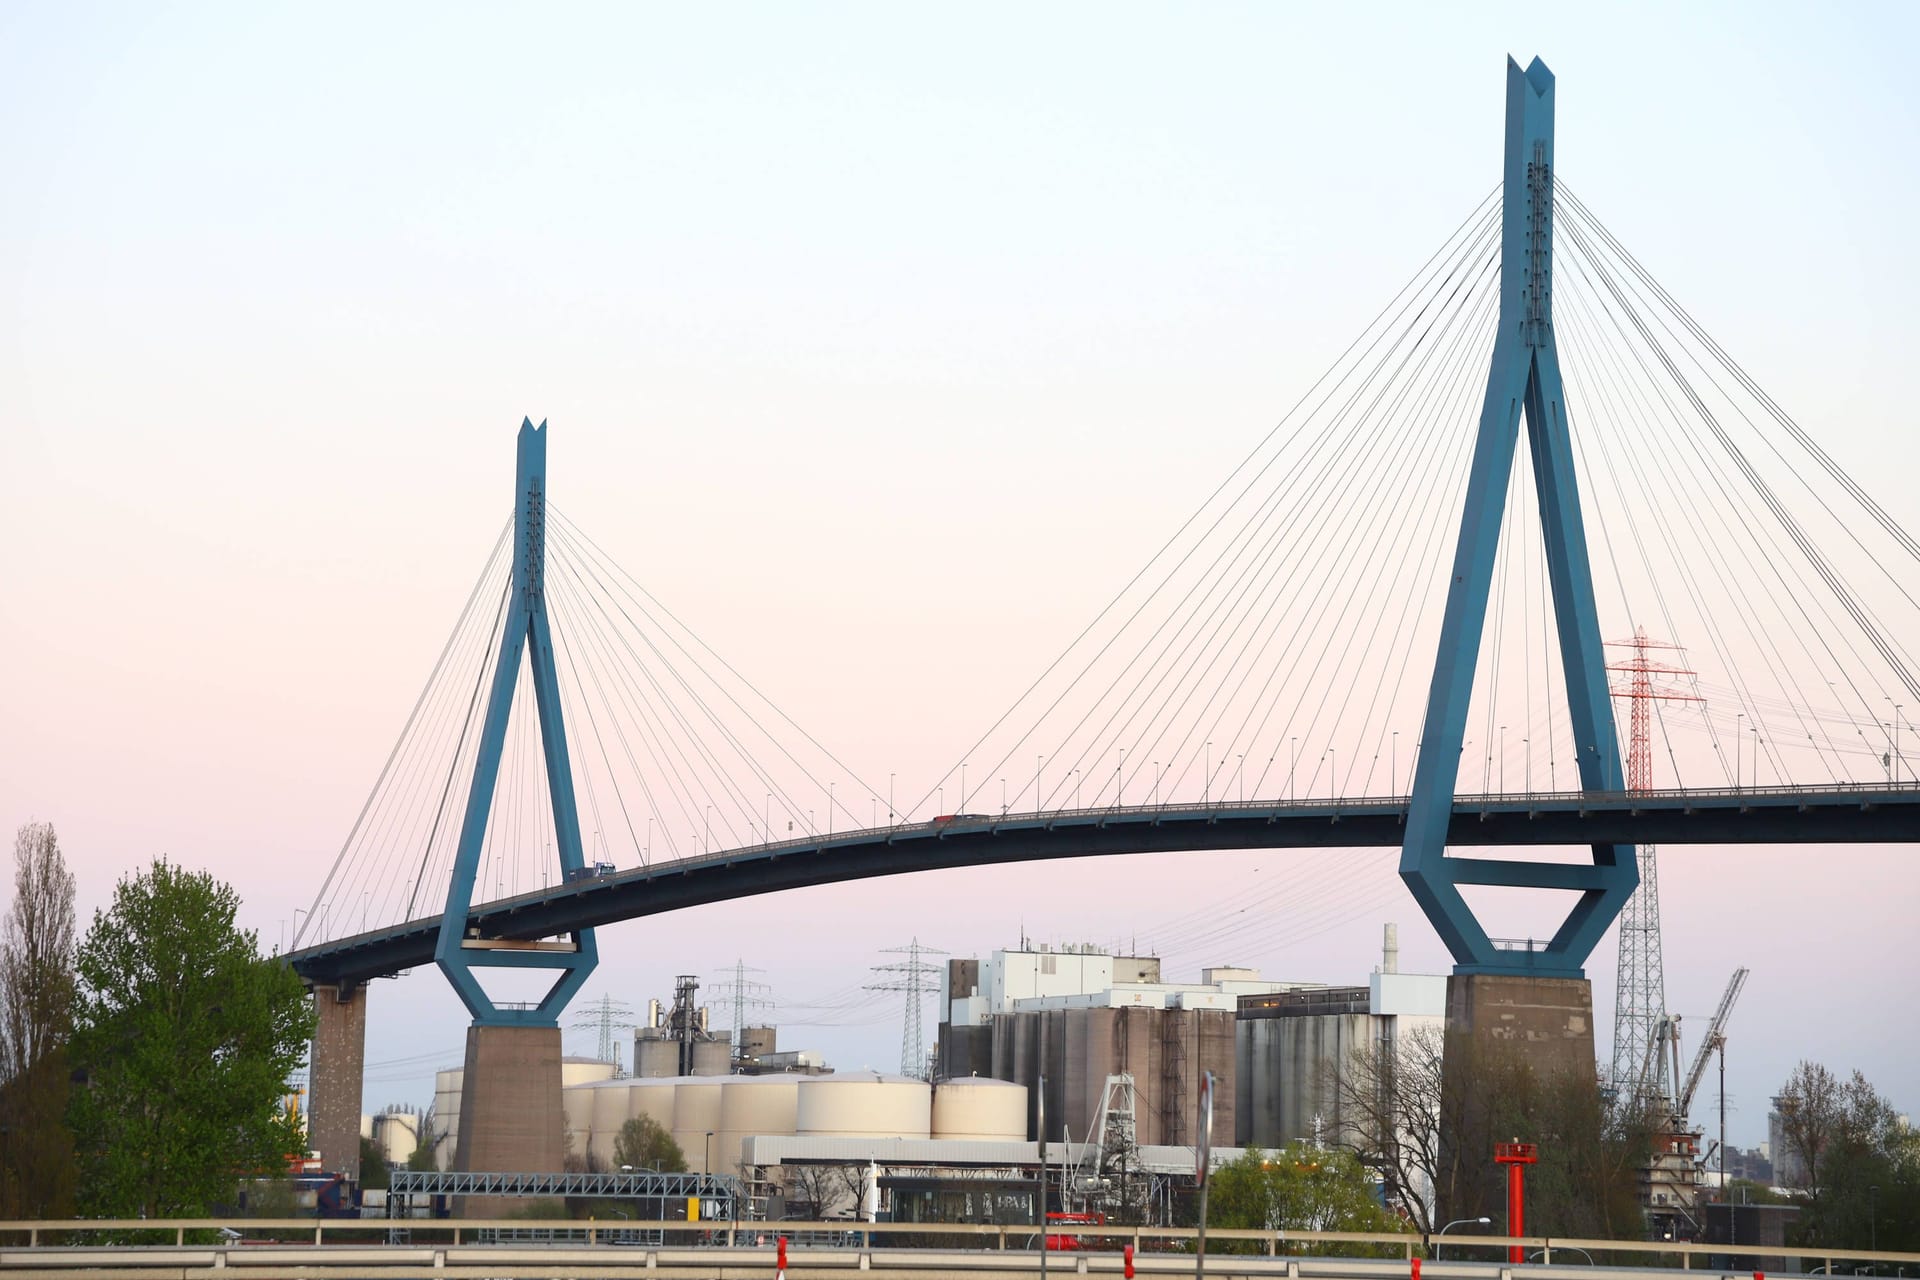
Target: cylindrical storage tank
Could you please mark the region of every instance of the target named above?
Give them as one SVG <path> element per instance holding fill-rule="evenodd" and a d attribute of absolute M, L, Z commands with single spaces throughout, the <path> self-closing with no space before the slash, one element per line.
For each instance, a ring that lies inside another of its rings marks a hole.
<path fill-rule="evenodd" d="M 586 1151 L 593 1168 L 612 1171 L 615 1142 L 627 1118 L 626 1098 L 628 1082 L 623 1080 L 597 1081 L 585 1088 L 592 1096 L 590 1134 Z"/>
<path fill-rule="evenodd" d="M 931 1136 L 937 1140 L 1000 1141 L 1024 1141 L 1026 1134 L 1027 1089 L 1024 1085 L 983 1077 L 973 1077 L 942 1082 L 933 1089 L 931 1109 Z"/>
<path fill-rule="evenodd" d="M 409 1112 L 390 1112 L 375 1116 L 373 1139 L 379 1148 L 386 1163 L 391 1166 L 404 1166 L 412 1156 L 418 1144 L 419 1118 Z"/>
<path fill-rule="evenodd" d="M 588 1150 L 592 1126 L 592 1108 L 595 1089 L 590 1085 L 563 1088 L 562 1097 L 567 1153 L 574 1155 L 585 1155 Z"/>
<path fill-rule="evenodd" d="M 686 1159 L 689 1169 L 696 1172 L 713 1172 L 706 1167 L 707 1133 L 717 1136 L 725 1077 L 679 1078 L 674 1091 L 674 1117 L 672 1135 Z"/>
<path fill-rule="evenodd" d="M 796 1132 L 801 1137 L 929 1138 L 931 1126 L 930 1087 L 925 1081 L 874 1073 L 808 1077 L 799 1084 Z"/>
<path fill-rule="evenodd" d="M 680 1045 L 675 1041 L 664 1039 L 636 1039 L 636 1075 L 646 1078 L 672 1078 L 678 1076 Z"/>
<path fill-rule="evenodd" d="M 669 1078 L 663 1080 L 627 1081 L 626 1112 L 628 1120 L 644 1116 L 651 1117 L 665 1131 L 672 1133 L 674 1118 L 674 1106 L 678 1079 Z"/>
<path fill-rule="evenodd" d="M 447 1069 L 436 1072 L 434 1132 L 436 1167 L 443 1172 L 452 1167 L 458 1142 L 461 1098 L 464 1078 L 464 1069 Z"/>
<path fill-rule="evenodd" d="M 562 1059 L 562 1088 L 575 1085 L 610 1079 L 614 1077 L 616 1069 L 613 1063 L 590 1058 L 568 1057 Z"/>
<path fill-rule="evenodd" d="M 627 1122 L 644 1116 L 652 1119 L 664 1133 L 672 1134 L 675 1093 L 679 1081 L 676 1077 L 658 1080 L 624 1080 L 617 1082 L 624 1087 L 621 1091 L 623 1118 L 621 1128 Z M 617 1131 L 606 1143 L 604 1168 L 610 1172 L 618 1172 L 619 1164 L 614 1148 L 618 1137 Z"/>
<path fill-rule="evenodd" d="M 696 1042 L 693 1047 L 693 1058 L 692 1073 L 696 1076 L 728 1076 L 732 1070 L 732 1052 L 730 1041 L 710 1040 Z"/>
<path fill-rule="evenodd" d="M 792 1136 L 796 1133 L 799 1084 L 799 1076 L 728 1076 L 723 1090 L 719 1132 L 715 1136 L 714 1159 L 717 1173 L 737 1174 L 744 1139 L 751 1136 Z"/>

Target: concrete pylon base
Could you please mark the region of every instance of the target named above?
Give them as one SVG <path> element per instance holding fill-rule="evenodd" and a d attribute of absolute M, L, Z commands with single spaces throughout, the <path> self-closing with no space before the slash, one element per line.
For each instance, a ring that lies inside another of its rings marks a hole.
<path fill-rule="evenodd" d="M 316 987 L 312 994 L 317 1019 L 311 1047 L 311 1091 L 308 1106 L 310 1148 L 319 1152 L 323 1168 L 357 1182 L 360 1176 L 360 1142 L 367 1003 L 365 986 L 350 987 L 343 998 L 337 986 Z"/>
<path fill-rule="evenodd" d="M 1459 1172 L 1440 1192 L 1438 1211 L 1448 1219 L 1490 1216 L 1498 1228 L 1505 1221 L 1502 1179 L 1493 1159 L 1495 1142 L 1531 1139 L 1533 1134 L 1497 1126 L 1512 1102 L 1516 1070 L 1526 1070 L 1540 1083 L 1583 1078 L 1590 1088 L 1596 1071 L 1591 988 L 1588 980 L 1501 974 L 1474 974 L 1449 977 L 1446 1046 L 1443 1073 L 1443 1112 L 1451 1118 L 1442 1133 L 1442 1164 Z"/>
<path fill-rule="evenodd" d="M 1530 1066 L 1543 1077 L 1573 1071 L 1593 1072 L 1596 1068 L 1591 982 L 1583 978 L 1550 978 L 1500 974 L 1451 975 L 1448 982 L 1447 1025 L 1449 1036 L 1463 1036 L 1478 1050 L 1507 1051 Z"/>
<path fill-rule="evenodd" d="M 565 1120 L 562 1106 L 561 1035 L 558 1027 L 471 1026 L 467 1035 L 459 1126 L 453 1169 L 470 1172 L 559 1172 L 564 1168 Z M 467 1217 L 496 1217 L 523 1207 L 525 1202 L 474 1198 L 463 1204 L 458 1212 Z"/>

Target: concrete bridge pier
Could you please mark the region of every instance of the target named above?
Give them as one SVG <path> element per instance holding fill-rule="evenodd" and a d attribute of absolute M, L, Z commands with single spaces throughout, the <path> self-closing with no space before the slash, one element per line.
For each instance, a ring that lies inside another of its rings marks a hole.
<path fill-rule="evenodd" d="M 467 1035 L 459 1126 L 453 1168 L 464 1172 L 559 1172 L 564 1170 L 565 1123 L 562 1100 L 561 1033 L 557 1026 L 470 1025 Z M 464 1217 L 495 1217 L 513 1210 L 515 1202 L 469 1197 L 460 1208 Z"/>
<path fill-rule="evenodd" d="M 1477 1056 L 1509 1052 L 1544 1077 L 1577 1072 L 1593 1073 L 1596 1069 L 1591 982 L 1586 978 L 1540 977 L 1523 974 L 1479 973 L 1452 975 L 1448 982 L 1447 1027 L 1450 1038 L 1463 1039 Z"/>
<path fill-rule="evenodd" d="M 1442 1108 L 1453 1118 L 1443 1139 L 1442 1163 L 1463 1171 L 1450 1190 L 1443 1189 L 1439 1209 L 1448 1219 L 1489 1215 L 1497 1225 L 1504 1222 L 1502 1179 L 1494 1162 L 1494 1144 L 1510 1140 L 1531 1140 L 1535 1135 L 1496 1126 L 1513 1101 L 1508 1092 L 1516 1086 L 1513 1072 L 1526 1070 L 1543 1083 L 1561 1079 L 1594 1081 L 1596 1069 L 1591 984 L 1586 978 L 1544 977 L 1518 973 L 1455 974 L 1449 977 Z"/>
<path fill-rule="evenodd" d="M 320 1153 L 324 1168 L 357 1182 L 360 1176 L 360 1145 L 366 1021 L 366 989 L 363 984 L 317 985 L 312 991 L 317 1017 L 310 1055 L 309 1145 Z"/>

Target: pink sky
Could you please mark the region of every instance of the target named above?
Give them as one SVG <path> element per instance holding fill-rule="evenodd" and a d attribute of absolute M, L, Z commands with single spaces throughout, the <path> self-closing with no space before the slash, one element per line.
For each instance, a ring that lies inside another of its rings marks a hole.
<path fill-rule="evenodd" d="M 0 822 L 57 824 L 90 913 L 114 881 L 163 854 L 223 876 L 243 893 L 247 921 L 270 946 L 331 862 L 505 514 L 515 430 L 523 414 L 552 421 L 554 499 L 627 567 L 868 780 L 931 783 L 1261 435 L 1495 179 L 1503 54 L 1541 51 L 1561 77 L 1561 163 L 1641 256 L 1910 529 L 1916 103 L 1883 23 L 1787 10 L 1634 20 L 1514 8 L 1443 22 L 1409 9 L 1390 35 L 1330 15 L 1227 8 L 1174 23 L 1168 10 L 998 10 L 952 30 L 930 17 L 875 10 L 833 32 L 764 12 L 742 32 L 712 18 L 617 10 L 529 25 L 503 11 L 374 11 L 319 29 L 290 13 L 16 10 L 0 20 L 0 147 L 16 196 L 0 209 L 0 524 L 13 552 L 0 609 Z M 1763 1137 L 1764 1097 L 1802 1056 L 1864 1070 L 1905 1109 L 1920 1105 L 1911 1022 L 1886 1007 L 1911 940 L 1916 881 L 1909 849 L 1674 849 L 1664 857 L 1669 1004 L 1702 1024 L 1736 965 L 1754 968 L 1727 1056 L 1736 1142 Z M 1306 866 L 1304 854 L 1156 857 L 894 879 L 718 907 L 602 931 L 603 967 L 585 995 L 666 996 L 674 974 L 751 963 L 790 1001 L 858 982 L 910 936 L 963 955 L 1014 942 L 1151 939 L 1158 923 Z M 1303 894 L 1352 881 L 1345 926 L 1292 942 L 1334 914 L 1317 898 L 1204 956 L 1300 979 L 1360 981 L 1378 954 L 1379 924 L 1398 920 L 1405 967 L 1438 971 L 1446 962 L 1376 852 L 1302 876 Z M 375 989 L 369 1061 L 459 1054 L 458 1002 L 431 971 Z M 793 1030 L 844 1066 L 892 1065 L 899 1024 Z M 429 1070 L 379 1072 L 367 1100 L 422 1102 Z M 1603 1011 L 1610 1008 L 1612 945 L 1591 966 Z"/>

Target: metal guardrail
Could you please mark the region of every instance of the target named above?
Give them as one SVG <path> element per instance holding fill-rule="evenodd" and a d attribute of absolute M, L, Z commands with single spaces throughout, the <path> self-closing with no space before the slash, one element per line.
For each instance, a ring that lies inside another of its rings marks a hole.
<path fill-rule="evenodd" d="M 25 1237 L 24 1246 L 0 1243 L 0 1270 L 90 1269 L 106 1265 L 133 1268 L 302 1264 L 303 1260 L 354 1266 L 442 1266 L 509 1261 L 509 1254 L 558 1261 L 558 1251 L 578 1251 L 607 1265 L 646 1266 L 618 1241 L 654 1232 L 670 1244 L 647 1247 L 675 1251 L 709 1269 L 770 1270 L 779 1236 L 787 1235 L 798 1267 L 846 1266 L 877 1270 L 883 1253 L 888 1264 L 908 1268 L 967 1249 L 971 1268 L 1039 1254 L 1033 1224 L 998 1224 L 626 1221 L 621 1219 L 539 1222 L 522 1219 L 295 1219 L 0 1220 L 0 1238 Z M 1485 1275 L 1487 1264 L 1459 1257 L 1465 1252 L 1495 1253 L 1517 1245 L 1540 1259 L 1526 1269 L 1590 1274 L 1592 1268 L 1572 1262 L 1578 1254 L 1645 1257 L 1650 1265 L 1633 1269 L 1721 1274 L 1711 1259 L 1756 1256 L 1817 1261 L 1823 1274 L 1841 1274 L 1847 1268 L 1920 1269 L 1920 1253 L 1751 1244 L 1733 1245 L 1577 1238 L 1482 1236 L 1421 1237 L 1417 1234 L 1255 1230 L 1211 1227 L 1206 1234 L 1213 1249 L 1226 1242 L 1251 1244 L 1258 1253 L 1233 1258 L 1235 1268 L 1255 1257 L 1298 1263 L 1396 1265 L 1395 1277 L 1430 1244 L 1445 1244 L 1449 1260 L 1424 1264 L 1425 1274 Z M 1061 1262 L 1113 1256 L 1130 1245 L 1142 1264 L 1191 1251 L 1195 1228 L 1049 1223 L 1046 1235 L 1078 1238 L 1087 1247 L 1050 1252 Z M 187 1234 L 221 1234 L 225 1242 L 188 1244 Z M 1384 1248 L 1398 1257 L 1369 1259 L 1352 1255 Z M 113 1240 L 138 1235 L 161 1238 L 145 1244 Z M 527 1241 L 525 1232 L 552 1233 L 539 1243 Z M 208 1261 L 188 1263 L 182 1249 Z"/>

